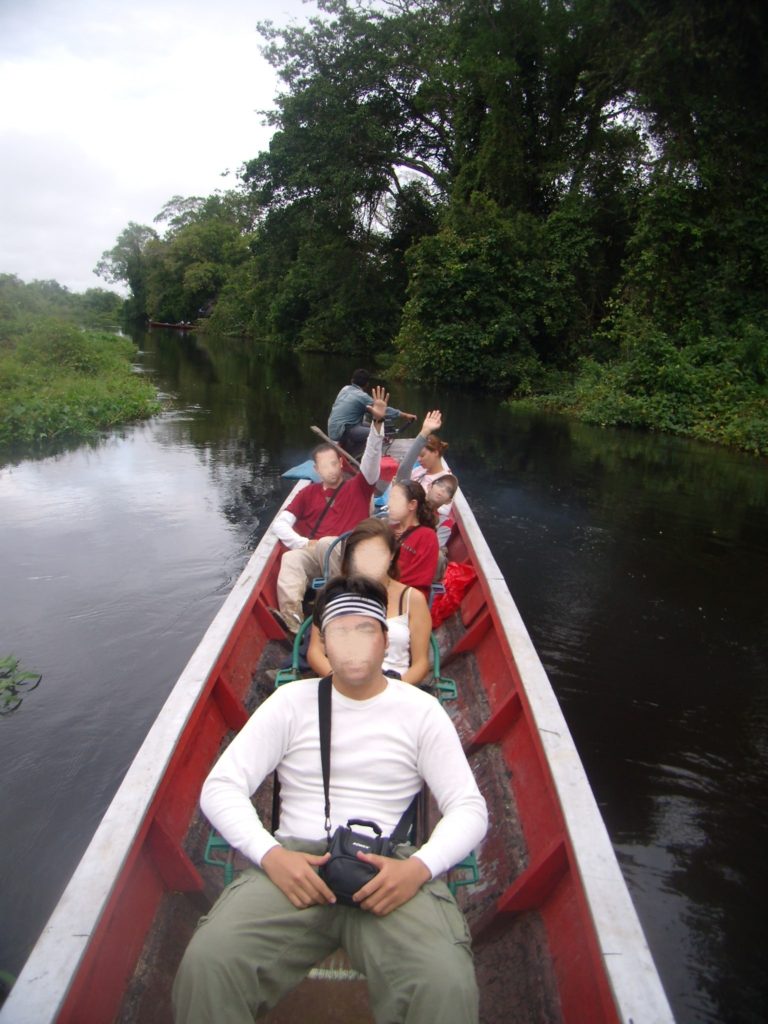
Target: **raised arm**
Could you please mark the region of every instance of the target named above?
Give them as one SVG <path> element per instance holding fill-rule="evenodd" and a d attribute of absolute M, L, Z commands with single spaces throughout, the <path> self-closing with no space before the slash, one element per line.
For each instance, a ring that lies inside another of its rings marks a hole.
<path fill-rule="evenodd" d="M 399 467 L 394 482 L 399 482 L 409 479 L 419 454 L 427 441 L 429 434 L 440 429 L 442 425 L 442 416 L 440 410 L 434 410 L 427 413 L 424 420 L 419 434 L 414 440 Z"/>
<path fill-rule="evenodd" d="M 389 397 L 384 388 L 374 387 L 372 391 L 373 402 L 367 407 L 373 419 L 361 463 L 361 470 L 366 482 L 372 485 L 379 479 L 383 444 L 383 422 L 387 407 L 387 402 Z"/>

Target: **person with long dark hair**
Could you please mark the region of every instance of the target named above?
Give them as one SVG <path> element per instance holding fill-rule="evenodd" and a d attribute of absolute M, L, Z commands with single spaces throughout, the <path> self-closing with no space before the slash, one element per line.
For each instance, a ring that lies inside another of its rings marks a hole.
<path fill-rule="evenodd" d="M 385 587 L 387 594 L 388 645 L 383 664 L 384 673 L 414 684 L 421 683 L 429 672 L 429 644 L 431 628 L 431 618 L 425 597 L 417 588 L 406 585 L 398 579 L 397 542 L 391 527 L 382 519 L 370 518 L 361 523 L 346 539 L 341 564 L 341 575 L 362 575 L 376 580 Z M 330 664 L 324 653 L 318 627 L 313 625 L 306 659 L 312 670 L 322 677 L 331 671 Z"/>
<path fill-rule="evenodd" d="M 400 582 L 418 588 L 427 598 L 437 570 L 439 547 L 436 531 L 438 516 L 436 510 L 428 503 L 425 492 L 420 483 L 412 480 L 406 480 L 393 483 L 389 497 L 389 520 L 398 542 L 397 562 Z"/>

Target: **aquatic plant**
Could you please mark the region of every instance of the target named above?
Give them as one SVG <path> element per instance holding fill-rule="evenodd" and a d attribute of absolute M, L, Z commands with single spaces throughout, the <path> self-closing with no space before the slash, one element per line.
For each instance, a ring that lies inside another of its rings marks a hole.
<path fill-rule="evenodd" d="M 0 715 L 7 714 L 17 709 L 22 702 L 24 695 L 37 687 L 42 679 L 42 675 L 32 672 L 20 669 L 18 659 L 13 655 L 8 655 L 0 659 Z"/>
<path fill-rule="evenodd" d="M 128 338 L 104 332 L 84 331 L 59 319 L 30 317 L 21 320 L 0 322 L 0 389 L 5 394 L 0 416 L 0 449 L 19 444 L 34 445 L 62 438 L 85 438 L 120 424 L 152 416 L 160 407 L 153 384 L 131 369 L 136 347 Z"/>

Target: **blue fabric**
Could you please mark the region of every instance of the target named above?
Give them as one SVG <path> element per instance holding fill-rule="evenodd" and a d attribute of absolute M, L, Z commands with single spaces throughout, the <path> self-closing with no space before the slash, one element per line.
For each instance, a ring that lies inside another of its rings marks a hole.
<path fill-rule="evenodd" d="M 313 459 L 309 459 L 304 462 L 288 469 L 282 473 L 282 477 L 290 479 L 308 479 L 313 482 L 320 482 L 320 478 L 314 469 Z"/>
<path fill-rule="evenodd" d="M 374 499 L 374 506 L 379 509 L 381 509 L 388 506 L 391 483 L 384 492 L 379 496 Z"/>

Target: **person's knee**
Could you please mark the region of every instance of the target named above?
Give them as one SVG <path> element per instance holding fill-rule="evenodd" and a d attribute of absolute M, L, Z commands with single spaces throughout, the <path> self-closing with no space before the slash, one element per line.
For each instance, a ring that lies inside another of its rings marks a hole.
<path fill-rule="evenodd" d="M 175 988 L 182 989 L 202 981 L 210 974 L 217 974 L 222 968 L 226 968 L 227 957 L 222 944 L 209 938 L 208 932 L 204 925 L 193 936 L 184 953 L 176 975 Z"/>
<path fill-rule="evenodd" d="M 467 948 L 457 947 L 442 957 L 427 957 L 410 964 L 403 976 L 397 977 L 397 971 L 388 973 L 383 990 L 371 991 L 376 1020 L 396 1020 L 416 1024 L 426 1019 L 438 1019 L 445 1024 L 477 1024 L 479 997 L 471 954 Z"/>
<path fill-rule="evenodd" d="M 175 1021 L 182 1022 L 189 1020 L 192 1007 L 201 1002 L 201 994 L 209 988 L 209 973 L 214 969 L 213 958 L 209 956 L 204 943 L 197 941 L 201 933 L 196 933 L 185 951 L 175 976 L 172 993 L 172 999 Z"/>
<path fill-rule="evenodd" d="M 447 1005 L 475 998 L 477 989 L 472 955 L 467 947 L 457 943 L 445 956 L 430 958 L 421 964 L 416 984 L 419 988 L 430 993 L 430 998 L 435 998 Z"/>
<path fill-rule="evenodd" d="M 285 551 L 282 555 L 278 577 L 288 577 L 293 573 L 298 571 L 302 568 L 303 554 L 303 549 L 298 548 Z"/>
<path fill-rule="evenodd" d="M 456 947 L 456 956 L 447 958 L 449 962 L 435 960 L 427 965 L 416 981 L 410 1004 L 411 1009 L 429 1006 L 429 1012 L 446 1024 L 477 1024 L 479 1009 L 479 994 L 471 955 L 466 948 Z M 413 1020 L 418 1020 L 421 1013 L 417 1013 Z"/>
<path fill-rule="evenodd" d="M 235 950 L 225 942 L 220 941 L 203 926 L 193 937 L 184 954 L 174 981 L 172 996 L 174 1019 L 178 1024 L 193 1024 L 223 1020 L 250 1019 L 249 1008 L 258 1002 L 258 971 L 243 970 L 243 965 Z"/>

